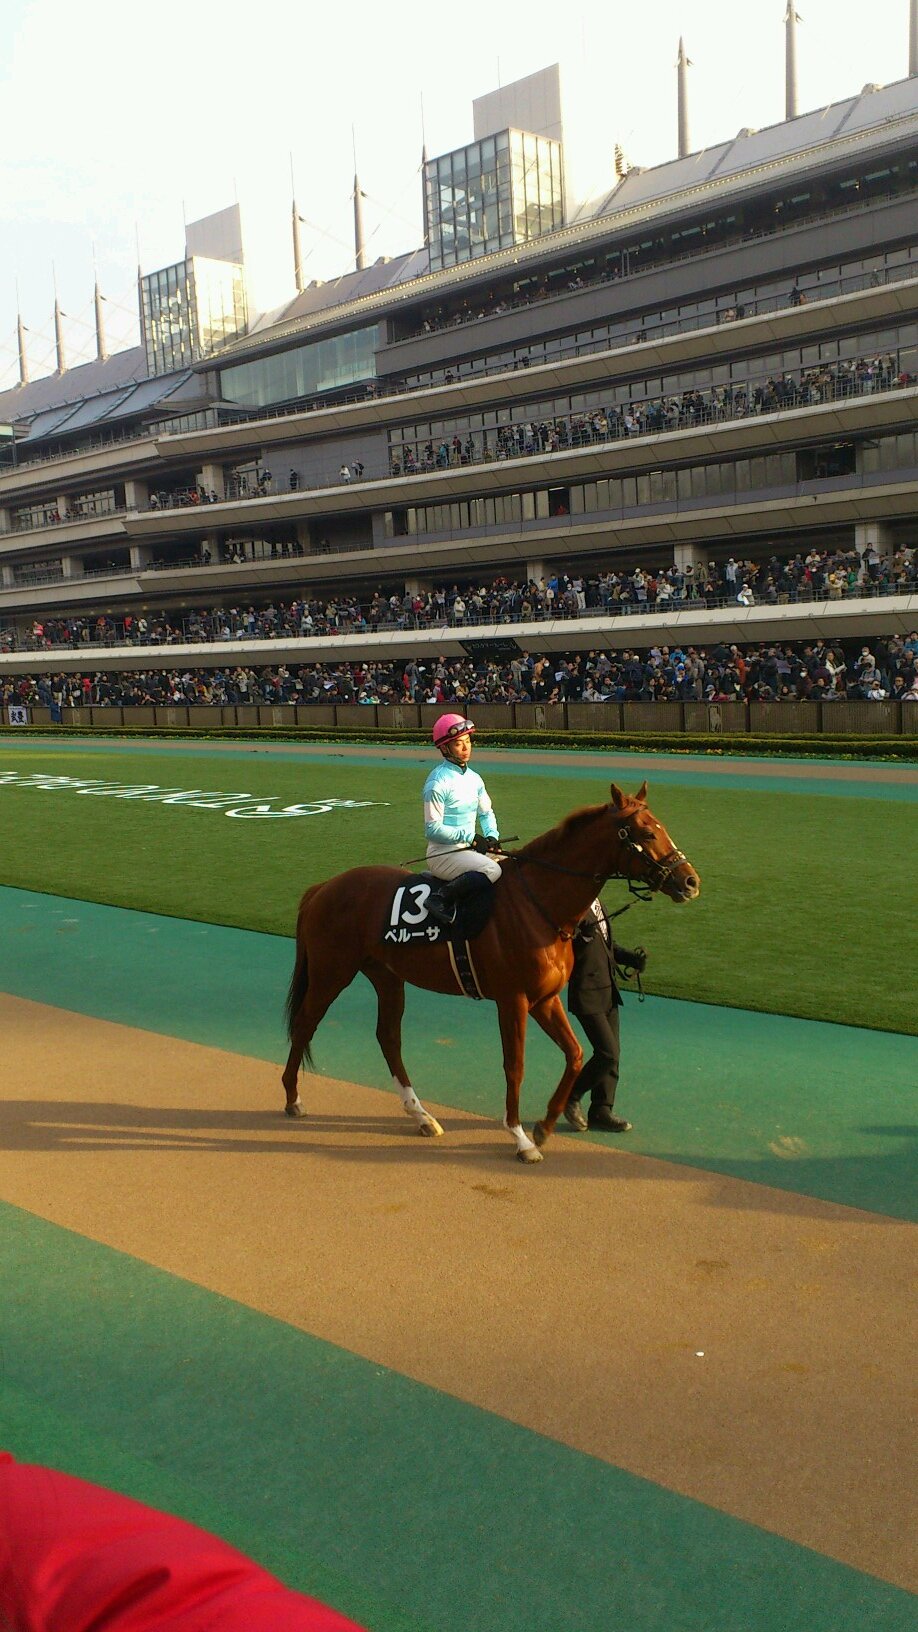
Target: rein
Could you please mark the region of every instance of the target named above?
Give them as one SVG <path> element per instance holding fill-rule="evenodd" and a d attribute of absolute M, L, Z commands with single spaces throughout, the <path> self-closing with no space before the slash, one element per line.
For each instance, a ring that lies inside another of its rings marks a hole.
<path fill-rule="evenodd" d="M 563 942 L 570 942 L 573 938 L 575 930 L 568 931 L 557 925 L 538 900 L 529 887 L 521 871 L 517 875 L 524 893 L 546 923 L 553 929 L 556 936 Z M 590 874 L 574 874 L 571 869 L 559 868 L 553 870 L 572 873 L 572 876 L 595 877 Z M 513 855 L 510 859 L 520 863 L 521 858 Z"/>
<path fill-rule="evenodd" d="M 648 902 L 668 881 L 679 866 L 688 860 L 682 851 L 674 847 L 663 857 L 658 859 L 648 855 L 644 847 L 635 837 L 629 825 L 625 824 L 618 828 L 618 836 L 623 845 L 649 869 L 649 874 L 635 879 L 629 872 L 619 870 L 609 872 L 576 870 L 540 857 L 516 853 L 511 858 L 520 865 L 532 864 L 554 872 L 590 880 L 600 886 L 612 879 L 626 881 L 630 895 Z M 534 899 L 521 877 L 525 893 Z M 562 935 L 565 940 L 571 937 Z"/>
<path fill-rule="evenodd" d="M 648 855 L 644 847 L 635 837 L 628 823 L 624 822 L 618 829 L 618 838 L 647 871 L 644 876 L 636 878 L 626 871 L 589 871 L 571 868 L 544 858 L 519 852 L 504 852 L 505 859 L 514 862 L 520 870 L 517 875 L 524 894 L 540 915 L 562 942 L 571 942 L 577 929 L 568 931 L 556 924 L 529 887 L 522 872 L 524 865 L 534 865 L 549 871 L 591 881 L 599 889 L 610 880 L 625 881 L 632 898 L 648 902 L 664 887 L 679 865 L 687 862 L 687 856 L 675 847 L 660 859 Z M 450 854 L 470 848 L 467 844 L 459 844 L 444 854 Z M 629 902 L 612 917 L 617 916 L 633 903 Z M 402 864 L 407 867 L 415 863 L 411 861 Z M 417 862 L 428 858 L 414 858 Z"/>
<path fill-rule="evenodd" d="M 576 930 L 568 932 L 556 924 L 529 888 L 521 872 L 518 876 L 525 895 L 562 942 L 572 942 Z M 538 858 L 512 857 L 507 858 L 519 862 L 529 859 L 549 869 L 577 877 L 589 878 L 600 885 L 609 878 L 618 878 L 627 876 L 622 874 L 603 875 L 598 873 L 592 874 L 564 867 L 559 864 L 540 862 Z M 627 970 L 616 963 L 616 968 L 619 978 L 630 979 L 632 974 L 636 974 L 638 1001 L 643 1004 L 645 997 L 640 971 Z M 609 915 L 603 907 L 603 914 L 609 936 L 610 950 L 612 946 L 610 926 L 612 921 L 630 909 L 633 904 L 632 900 Z M 652 891 L 641 895 L 635 889 L 636 898 L 648 900 L 652 898 Z M 681 853 L 674 850 L 657 865 L 662 866 L 670 861 L 670 856 Z"/>

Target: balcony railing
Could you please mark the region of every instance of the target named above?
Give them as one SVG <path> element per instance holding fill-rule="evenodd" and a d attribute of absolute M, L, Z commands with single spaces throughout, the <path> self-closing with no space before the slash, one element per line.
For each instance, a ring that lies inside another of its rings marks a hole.
<path fill-rule="evenodd" d="M 777 385 L 788 393 L 779 401 L 766 393 L 772 376 L 755 376 L 726 389 L 724 400 L 711 401 L 712 388 L 660 398 L 642 399 L 605 409 L 561 415 L 540 421 L 509 417 L 504 425 L 468 433 L 458 441 L 392 442 L 388 471 L 375 462 L 347 478 L 332 470 L 313 472 L 309 486 L 301 480 L 288 493 L 273 480 L 260 486 L 256 480 L 243 491 L 236 483 L 222 502 L 241 503 L 270 497 L 289 496 L 381 481 L 391 477 L 408 480 L 446 470 L 575 451 L 660 434 L 744 420 L 903 389 L 914 384 L 916 376 L 904 364 L 918 368 L 917 348 L 910 347 L 884 354 L 883 359 L 851 359 L 852 370 L 879 365 L 876 372 L 860 377 L 836 364 L 800 371 L 802 379 L 780 378 Z M 159 514 L 191 508 L 207 511 L 209 500 L 193 499 L 188 489 L 177 494 L 159 493 L 149 508 Z M 410 488 L 399 503 L 411 505 Z"/>
<path fill-rule="evenodd" d="M 800 606 L 812 612 L 842 603 L 876 603 L 894 596 L 918 595 L 918 570 L 913 566 L 911 580 L 851 586 L 835 593 L 803 586 L 791 593 L 782 591 L 774 601 L 761 597 L 741 602 L 736 595 L 683 594 L 641 600 L 634 590 L 625 598 L 578 607 L 555 602 L 551 607 L 517 611 L 468 608 L 460 616 L 450 609 L 422 614 L 385 608 L 376 615 L 369 605 L 360 610 L 342 609 L 331 622 L 320 619 L 270 625 L 256 614 L 253 625 L 232 617 L 215 627 L 209 617 L 172 619 L 164 615 L 145 614 L 146 628 L 138 628 L 138 617 L 127 628 L 122 620 L 95 623 L 93 613 L 70 621 L 77 626 L 63 639 L 61 631 L 48 629 L 56 620 L 46 618 L 42 634 L 10 627 L 0 630 L 0 650 L 7 652 L 42 652 L 173 646 L 276 640 L 288 645 L 294 640 L 320 638 L 332 640 L 374 633 L 430 634 L 445 629 L 456 631 L 587 619 L 614 620 L 628 616 L 670 618 L 675 614 L 729 609 L 741 614 L 750 605 L 762 608 Z"/>
<path fill-rule="evenodd" d="M 531 359 L 524 354 L 510 366 L 502 362 L 478 367 L 474 362 L 443 366 L 443 379 L 423 385 L 412 379 L 377 379 L 359 384 L 352 390 L 341 390 L 268 407 L 227 404 L 185 418 L 206 420 L 192 429 L 219 428 L 244 423 L 252 426 L 341 406 L 355 406 L 375 400 L 417 395 L 435 386 L 455 384 L 473 378 L 502 376 L 530 366 Z M 712 320 L 709 316 L 685 318 L 647 328 L 637 314 L 630 329 L 622 335 L 586 342 L 562 339 L 559 351 L 547 359 L 534 358 L 535 365 L 611 351 L 741 319 L 735 310 L 726 309 Z M 107 448 L 180 434 L 178 421 L 164 421 L 85 439 L 75 447 L 32 454 L 19 453 L 15 470 L 56 464 L 73 457 Z M 840 278 L 806 290 L 805 304 L 812 304 L 918 277 L 918 262 Z M 792 308 L 796 303 L 789 292 L 765 296 L 743 309 L 742 317 L 749 318 Z M 463 325 L 446 324 L 447 330 Z"/>
<path fill-rule="evenodd" d="M 75 510 L 64 514 L 53 510 L 41 518 L 26 517 L 22 516 L 15 518 L 14 524 L 7 533 L 0 532 L 0 539 L 25 533 L 41 531 L 60 526 L 75 525 L 121 517 L 128 513 L 126 506 L 114 506 L 104 509 L 80 511 Z"/>

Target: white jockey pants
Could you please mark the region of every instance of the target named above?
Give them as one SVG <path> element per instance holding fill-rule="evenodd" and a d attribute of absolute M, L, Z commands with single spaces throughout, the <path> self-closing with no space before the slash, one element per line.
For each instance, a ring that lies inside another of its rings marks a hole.
<path fill-rule="evenodd" d="M 427 870 L 435 876 L 445 880 L 455 879 L 465 872 L 477 872 L 485 874 L 493 884 L 500 878 L 502 869 L 497 861 L 491 856 L 483 855 L 471 849 L 456 849 L 429 844 L 427 850 Z"/>

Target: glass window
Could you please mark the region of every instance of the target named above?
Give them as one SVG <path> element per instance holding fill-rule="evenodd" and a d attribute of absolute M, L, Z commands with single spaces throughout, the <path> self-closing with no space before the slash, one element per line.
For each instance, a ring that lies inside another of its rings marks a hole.
<path fill-rule="evenodd" d="M 438 187 L 429 196 L 428 223 L 431 266 L 434 270 L 531 238 L 561 223 L 560 149 L 557 143 L 530 134 L 508 131 L 441 157 L 428 171 L 437 175 Z"/>
<path fill-rule="evenodd" d="M 376 351 L 380 341 L 379 325 L 372 326 L 343 335 L 295 347 L 273 356 L 223 369 L 220 374 L 222 395 L 225 400 L 256 407 L 303 399 L 350 384 L 374 378 L 376 374 Z"/>

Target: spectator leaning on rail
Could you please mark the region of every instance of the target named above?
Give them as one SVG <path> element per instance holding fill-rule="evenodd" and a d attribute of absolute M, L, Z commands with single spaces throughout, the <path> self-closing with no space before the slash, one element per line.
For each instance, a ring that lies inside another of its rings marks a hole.
<path fill-rule="evenodd" d="M 466 893 L 462 877 L 471 873 L 483 874 L 493 885 L 501 876 L 501 868 L 491 852 L 499 851 L 498 828 L 491 801 L 481 777 L 469 767 L 475 726 L 470 720 L 459 714 L 443 714 L 433 728 L 432 739 L 442 756 L 442 763 L 428 774 L 423 791 L 428 870 L 435 876 L 451 882 L 443 893 L 444 911 L 435 902 L 429 909 L 434 919 L 447 927 L 455 919 L 456 901 Z"/>

